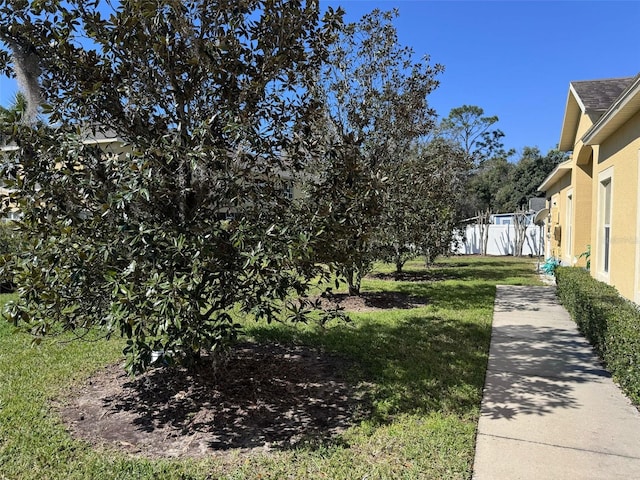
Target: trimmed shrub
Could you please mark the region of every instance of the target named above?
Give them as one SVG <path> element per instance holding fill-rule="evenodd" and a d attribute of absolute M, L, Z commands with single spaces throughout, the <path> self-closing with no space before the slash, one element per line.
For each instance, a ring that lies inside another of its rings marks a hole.
<path fill-rule="evenodd" d="M 558 267 L 556 271 L 557 291 L 561 302 L 569 312 L 581 331 L 591 343 L 615 379 L 627 394 L 636 404 L 640 404 L 640 311 L 636 305 L 621 297 L 615 288 L 592 278 L 586 270 L 573 267 Z"/>

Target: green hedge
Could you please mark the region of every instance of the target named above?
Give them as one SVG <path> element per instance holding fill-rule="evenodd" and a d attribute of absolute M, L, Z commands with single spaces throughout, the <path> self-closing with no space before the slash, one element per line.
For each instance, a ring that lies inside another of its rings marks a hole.
<path fill-rule="evenodd" d="M 584 269 L 572 267 L 559 267 L 556 271 L 557 290 L 560 300 L 576 322 L 580 330 L 592 344 L 617 382 L 634 402 L 640 405 L 640 311 L 637 306 L 621 297 L 615 288 L 596 280 Z"/>

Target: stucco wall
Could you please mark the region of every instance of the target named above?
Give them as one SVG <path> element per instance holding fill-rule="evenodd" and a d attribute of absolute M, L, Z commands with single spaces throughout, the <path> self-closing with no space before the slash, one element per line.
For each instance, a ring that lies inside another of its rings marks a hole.
<path fill-rule="evenodd" d="M 572 244 L 570 249 L 572 264 L 583 267 L 586 266 L 586 258 L 579 256 L 588 249 L 591 244 L 592 216 L 593 162 L 590 154 L 588 156 L 589 160 L 587 164 L 574 166 L 572 181 L 572 188 L 574 201 L 572 222 L 573 226 Z"/>
<path fill-rule="evenodd" d="M 638 190 L 639 178 L 638 164 L 640 160 L 640 112 L 639 112 L 594 150 L 594 164 L 592 196 L 594 200 L 591 211 L 593 219 L 591 233 L 592 257 L 592 275 L 601 280 L 614 285 L 623 296 L 636 301 L 640 299 L 637 271 L 640 263 L 638 212 L 639 194 Z M 612 179 L 612 203 L 610 265 L 608 274 L 603 271 L 602 264 L 604 253 L 601 231 L 602 227 L 600 189 L 600 180 L 610 174 Z"/>
<path fill-rule="evenodd" d="M 546 193 L 548 200 L 549 216 L 546 225 L 546 238 L 547 246 L 545 255 L 560 259 L 564 256 L 563 252 L 564 242 L 567 236 L 562 234 L 566 231 L 566 202 L 567 194 L 571 187 L 572 172 L 566 172 Z"/>

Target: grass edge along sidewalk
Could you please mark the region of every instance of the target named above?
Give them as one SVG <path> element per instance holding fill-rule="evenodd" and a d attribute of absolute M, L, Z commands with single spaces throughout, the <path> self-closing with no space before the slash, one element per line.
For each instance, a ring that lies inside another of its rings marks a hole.
<path fill-rule="evenodd" d="M 370 385 L 372 414 L 330 443 L 258 453 L 227 452 L 202 459 L 148 459 L 125 455 L 107 447 L 95 448 L 70 437 L 56 415 L 55 403 L 63 400 L 66 393 L 105 365 L 120 360 L 121 341 L 63 342 L 54 338 L 33 349 L 27 336 L 12 333 L 12 326 L 0 323 L 0 478 L 78 479 L 145 478 L 222 478 L 226 479 L 283 478 L 427 478 L 470 479 L 476 431 L 490 339 L 495 284 L 539 285 L 532 261 L 507 258 L 458 257 L 442 261 L 426 271 L 418 259 L 408 265 L 402 281 L 389 280 L 393 267 L 380 264 L 362 286 L 364 291 L 392 291 L 428 299 L 427 304 L 419 308 L 385 310 L 351 315 L 351 323 L 297 325 L 245 323 L 248 337 L 256 341 L 277 340 L 282 344 L 299 343 L 317 347 L 349 358 L 356 366 L 352 380 Z"/>

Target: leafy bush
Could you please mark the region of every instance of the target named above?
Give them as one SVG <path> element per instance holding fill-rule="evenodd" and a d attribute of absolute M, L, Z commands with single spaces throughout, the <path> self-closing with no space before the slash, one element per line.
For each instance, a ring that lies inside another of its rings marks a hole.
<path fill-rule="evenodd" d="M 556 274 L 559 298 L 587 338 L 604 361 L 618 383 L 636 404 L 640 404 L 640 328 L 640 311 L 637 306 L 621 297 L 615 288 L 596 280 L 584 269 L 572 267 L 557 267 Z"/>
<path fill-rule="evenodd" d="M 1 267 L 7 263 L 11 258 L 17 255 L 23 250 L 24 244 L 23 238 L 20 232 L 15 229 L 13 222 L 8 222 L 0 221 L 0 293 L 5 293 L 15 291 L 15 286 L 13 276 L 8 272 L 3 271 Z"/>

